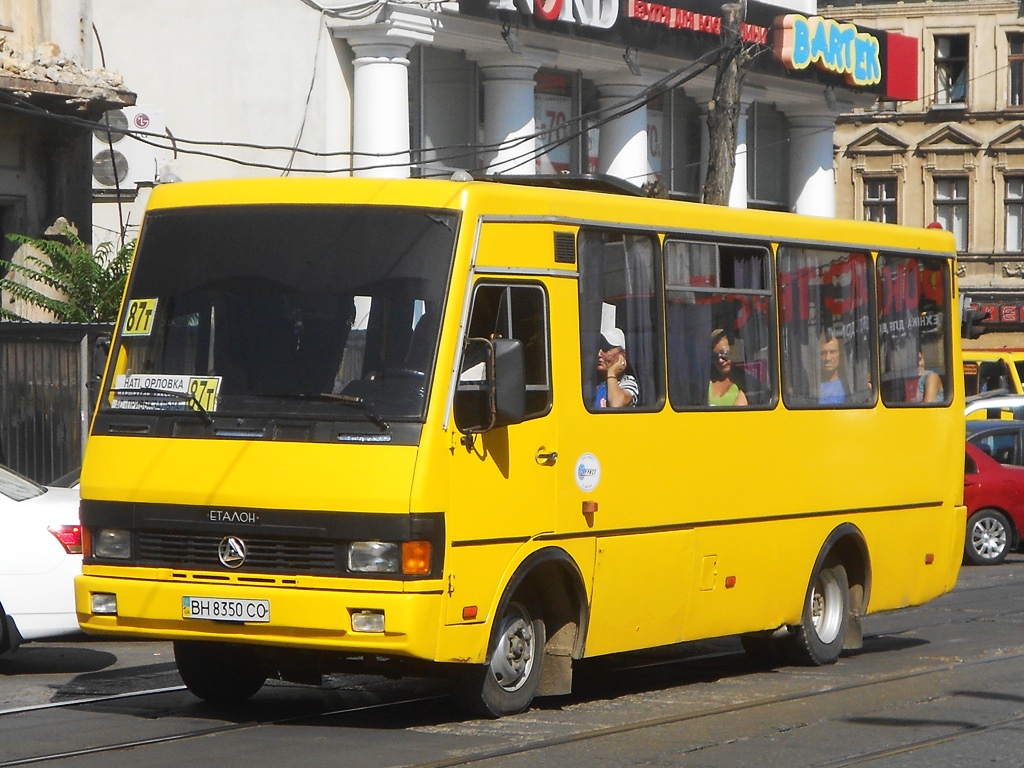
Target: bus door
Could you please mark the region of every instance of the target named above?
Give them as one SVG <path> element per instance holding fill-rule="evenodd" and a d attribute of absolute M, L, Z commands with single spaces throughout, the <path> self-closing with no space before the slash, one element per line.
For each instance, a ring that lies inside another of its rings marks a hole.
<path fill-rule="evenodd" d="M 564 499 L 558 533 L 565 536 L 592 536 L 595 546 L 592 577 L 592 597 L 586 654 L 591 656 L 676 642 L 684 636 L 687 603 L 693 588 L 693 531 L 682 512 L 688 490 L 686 450 L 694 437 L 680 430 L 671 413 L 664 413 L 664 349 L 657 259 L 659 250 L 657 238 L 650 234 L 586 228 L 579 233 L 578 327 L 565 354 L 574 357 L 574 375 L 558 378 L 561 412 L 559 453 L 561 493 Z"/>
<path fill-rule="evenodd" d="M 446 524 L 451 545 L 447 568 L 449 575 L 446 623 L 459 624 L 471 619 L 486 620 L 501 595 L 501 577 L 518 550 L 534 536 L 552 531 L 556 496 L 557 436 L 551 381 L 549 292 L 543 282 L 528 280 L 481 279 L 473 285 L 466 339 L 517 339 L 523 346 L 526 388 L 524 421 L 471 435 L 460 432 L 457 413 L 449 426 L 451 445 L 451 501 Z M 460 378 L 470 375 L 468 371 L 460 371 Z"/>

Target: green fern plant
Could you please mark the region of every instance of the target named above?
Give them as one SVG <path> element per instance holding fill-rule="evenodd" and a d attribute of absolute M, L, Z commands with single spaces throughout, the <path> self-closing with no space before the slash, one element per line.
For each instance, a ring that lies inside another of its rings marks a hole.
<path fill-rule="evenodd" d="M 44 257 L 29 252 L 23 265 L 0 259 L 0 270 L 7 273 L 0 280 L 0 288 L 10 296 L 50 312 L 58 322 L 80 323 L 113 322 L 116 318 L 122 298 L 135 244 L 133 240 L 117 248 L 109 241 L 98 245 L 94 251 L 72 230 L 64 229 L 62 239 L 33 238 L 17 234 L 6 235 L 12 242 L 35 247 Z M 6 307 L 0 306 L 0 320 L 19 321 L 26 319 Z M 56 291 L 62 298 L 54 298 L 33 287 L 32 282 L 48 286 Z M 12 279 L 15 275 L 28 279 L 28 284 Z"/>

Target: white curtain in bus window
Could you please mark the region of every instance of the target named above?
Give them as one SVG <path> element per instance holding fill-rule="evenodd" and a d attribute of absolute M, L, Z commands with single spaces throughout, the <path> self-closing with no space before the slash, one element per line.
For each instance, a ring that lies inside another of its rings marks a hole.
<path fill-rule="evenodd" d="M 945 261 L 938 259 L 915 258 L 881 254 L 877 261 L 877 290 L 881 376 L 881 395 L 885 405 L 939 403 L 948 402 L 950 374 L 949 366 L 947 318 L 949 311 L 948 279 Z"/>
<path fill-rule="evenodd" d="M 768 289 L 768 252 L 763 248 L 667 239 L 665 243 L 666 319 L 670 402 L 675 409 L 769 405 L 775 401 L 772 371 L 770 307 L 771 293 Z"/>
<path fill-rule="evenodd" d="M 661 322 L 655 285 L 657 280 L 656 243 L 652 236 L 582 229 L 578 237 L 581 343 L 584 403 L 594 409 L 600 376 L 597 367 L 598 353 L 602 345 L 602 332 L 615 336 L 614 330 L 621 331 L 627 363 L 626 373 L 633 376 L 638 383 L 639 397 L 636 405 L 641 408 L 658 406 L 663 396 L 660 384 L 663 378 L 660 333 Z"/>
<path fill-rule="evenodd" d="M 871 287 L 871 259 L 865 254 L 787 247 L 780 247 L 778 254 L 779 317 L 784 401 L 788 407 L 803 408 L 864 406 L 874 402 L 873 361 L 874 330 Z"/>

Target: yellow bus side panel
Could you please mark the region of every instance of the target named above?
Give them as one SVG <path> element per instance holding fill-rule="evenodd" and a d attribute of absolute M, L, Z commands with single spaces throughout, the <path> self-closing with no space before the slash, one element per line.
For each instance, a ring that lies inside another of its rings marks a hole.
<path fill-rule="evenodd" d="M 682 593 L 678 595 L 679 573 L 664 571 L 656 554 L 638 566 L 647 571 L 646 591 L 660 594 L 666 614 L 679 610 L 684 621 L 660 636 L 663 643 L 761 630 L 800 622 L 807 587 L 818 554 L 835 527 L 847 522 L 862 532 L 867 544 L 872 587 L 868 612 L 918 604 L 952 589 L 962 556 L 964 513 L 950 504 L 962 491 L 963 432 L 955 428 L 936 437 L 935 417 L 952 420 L 955 405 L 940 411 L 917 408 L 787 412 L 783 410 L 645 414 L 583 414 L 561 433 L 559 446 L 571 461 L 586 449 L 601 459 L 602 479 L 596 491 L 582 495 L 572 482 L 562 484 L 565 532 L 586 530 L 579 510 L 582 497 L 600 501 L 593 525 L 602 549 L 594 582 L 594 605 L 587 645 L 587 656 L 639 647 L 637 624 L 605 618 L 643 613 L 642 597 L 617 581 L 629 578 L 638 551 L 662 552 L 663 529 L 694 530 Z M 601 533 L 631 533 L 629 546 Z M 923 434 L 930 435 L 928 446 L 920 444 Z"/>
<path fill-rule="evenodd" d="M 448 596 L 445 620 L 447 624 L 465 624 L 467 611 L 473 611 L 475 620 L 480 621 L 490 620 L 494 608 L 501 596 L 502 585 L 509 577 L 509 566 L 522 547 L 516 544 L 481 544 L 450 549 L 447 559 L 448 580 L 446 586 Z"/>
<path fill-rule="evenodd" d="M 603 537 L 598 540 L 594 593 L 586 652 L 589 657 L 611 652 L 670 644 L 682 640 L 687 598 L 690 593 L 692 577 L 688 565 L 693 559 L 692 531 L 673 531 L 665 533 Z"/>
<path fill-rule="evenodd" d="M 966 524 L 964 507 L 951 508 L 899 510 L 871 515 L 857 521 L 868 541 L 872 558 L 872 588 L 868 610 L 872 612 L 895 609 L 924 603 L 953 588 L 963 553 L 963 542 Z M 928 562 L 927 555 L 932 555 L 932 563 Z"/>
<path fill-rule="evenodd" d="M 873 612 L 920 604 L 939 596 L 953 587 L 962 554 L 964 519 L 962 506 L 957 510 L 933 508 L 883 511 L 858 516 L 814 518 L 705 528 L 698 531 L 693 576 L 693 597 L 684 639 L 689 640 L 775 628 L 799 623 L 810 574 L 822 542 L 843 521 L 855 525 L 865 537 L 871 563 L 872 588 L 868 611 Z M 778 547 L 778 564 L 769 560 Z M 898 535 L 897 531 L 918 532 L 909 536 Z M 726 584 L 730 576 L 734 578 L 733 587 Z"/>
<path fill-rule="evenodd" d="M 554 231 L 573 232 L 575 228 L 564 226 L 553 226 L 547 223 L 507 222 L 488 222 L 482 227 L 477 256 L 477 268 L 485 272 L 487 267 L 535 269 L 559 269 L 574 270 L 576 265 L 556 263 L 553 258 L 553 247 Z"/>
<path fill-rule="evenodd" d="M 692 598 L 685 638 L 689 640 L 761 629 L 775 628 L 782 624 L 787 608 L 785 596 L 793 594 L 794 590 L 788 577 L 791 568 L 781 569 L 778 562 L 780 524 L 757 523 L 702 527 L 696 531 L 695 556 L 692 571 Z"/>
<path fill-rule="evenodd" d="M 585 585 L 590 585 L 593 571 L 593 539 L 583 538 L 557 542 L 532 541 L 523 546 L 505 545 L 479 545 L 455 548 L 448 556 L 449 571 L 445 597 L 445 626 L 441 630 L 436 661 L 467 661 L 482 664 L 486 659 L 487 643 L 498 603 L 504 590 L 523 561 L 538 551 L 557 549 L 561 557 L 576 565 Z M 590 593 L 583 596 L 590 603 Z M 578 631 L 585 632 L 587 627 L 580 627 Z M 479 631 L 466 629 L 475 626 Z"/>

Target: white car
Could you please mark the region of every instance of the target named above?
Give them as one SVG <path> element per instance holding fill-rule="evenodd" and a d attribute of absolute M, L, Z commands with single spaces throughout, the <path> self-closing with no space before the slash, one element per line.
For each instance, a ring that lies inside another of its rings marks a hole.
<path fill-rule="evenodd" d="M 74 578 L 81 574 L 82 554 L 82 530 L 79 523 L 79 488 L 44 487 L 0 464 L 0 653 L 15 649 L 21 642 L 80 632 L 75 612 Z"/>
<path fill-rule="evenodd" d="M 965 408 L 965 416 L 970 419 L 1024 419 L 1024 395 L 996 395 L 994 396 L 975 396 L 968 399 Z"/>

